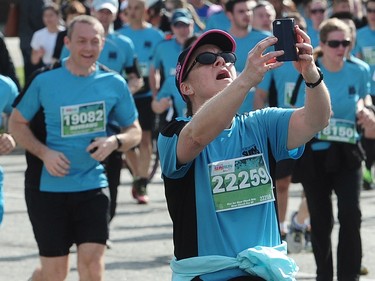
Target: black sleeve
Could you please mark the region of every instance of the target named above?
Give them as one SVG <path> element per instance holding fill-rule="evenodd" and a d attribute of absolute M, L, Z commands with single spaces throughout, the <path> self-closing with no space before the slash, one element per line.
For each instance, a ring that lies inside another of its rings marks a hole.
<path fill-rule="evenodd" d="M 61 65 L 59 62 L 56 63 L 50 66 L 45 66 L 41 68 L 40 68 L 33 72 L 29 80 L 24 87 L 20 93 L 15 99 L 12 105 L 15 108 L 20 101 L 31 84 L 35 77 L 42 73 L 62 66 Z"/>
<path fill-rule="evenodd" d="M 61 53 L 64 45 L 64 37 L 66 36 L 67 32 L 65 31 L 60 31 L 57 36 L 54 50 L 53 54 L 53 58 L 57 60 L 61 59 L 60 58 Z"/>
<path fill-rule="evenodd" d="M 12 58 L 11 58 L 4 40 L 3 34 L 0 33 L 0 74 L 10 77 L 15 83 L 19 91 L 20 91 L 20 84 L 18 79 L 16 73 Z"/>

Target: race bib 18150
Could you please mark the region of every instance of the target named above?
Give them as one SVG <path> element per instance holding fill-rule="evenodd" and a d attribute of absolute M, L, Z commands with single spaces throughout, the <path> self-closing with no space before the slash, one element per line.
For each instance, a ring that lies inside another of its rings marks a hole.
<path fill-rule="evenodd" d="M 356 126 L 355 122 L 349 121 L 347 120 L 331 118 L 330 121 L 329 125 L 320 132 L 318 134 L 317 138 L 324 141 L 334 141 L 354 144 L 355 142 L 356 144 Z"/>

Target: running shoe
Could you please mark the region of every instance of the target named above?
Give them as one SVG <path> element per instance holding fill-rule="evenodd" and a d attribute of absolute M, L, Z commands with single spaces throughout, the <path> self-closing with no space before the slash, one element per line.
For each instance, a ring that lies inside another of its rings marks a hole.
<path fill-rule="evenodd" d="M 108 249 L 112 249 L 113 247 L 113 242 L 109 239 L 107 239 L 106 244 L 106 248 Z"/>
<path fill-rule="evenodd" d="M 360 271 L 360 275 L 364 276 L 362 275 L 368 275 L 369 271 L 368 270 L 365 266 L 361 265 Z"/>
<path fill-rule="evenodd" d="M 375 183 L 374 185 L 372 174 L 370 169 L 364 168 L 363 171 L 363 189 L 366 190 L 374 190 L 375 188 Z"/>
<path fill-rule="evenodd" d="M 298 228 L 295 223 L 294 219 L 297 214 L 295 211 L 292 215 L 289 230 L 286 237 L 287 247 L 288 252 L 291 253 L 299 253 L 304 249 L 305 243 L 305 237 L 304 231 Z"/>
<path fill-rule="evenodd" d="M 132 195 L 138 202 L 138 204 L 146 204 L 149 202 L 149 198 L 147 194 L 147 188 L 148 180 L 145 178 L 140 178 L 133 181 L 132 191 Z"/>

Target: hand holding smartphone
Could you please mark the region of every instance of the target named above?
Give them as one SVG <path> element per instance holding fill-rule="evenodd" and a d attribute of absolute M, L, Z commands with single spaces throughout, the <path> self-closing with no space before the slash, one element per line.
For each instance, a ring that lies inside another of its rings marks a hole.
<path fill-rule="evenodd" d="M 274 46 L 276 51 L 280 50 L 284 50 L 284 55 L 277 57 L 277 61 L 297 61 L 298 59 L 297 51 L 296 46 L 296 35 L 294 25 L 295 27 L 294 18 L 286 18 L 284 19 L 276 19 L 273 23 L 273 32 L 274 36 L 278 38 L 278 42 Z"/>

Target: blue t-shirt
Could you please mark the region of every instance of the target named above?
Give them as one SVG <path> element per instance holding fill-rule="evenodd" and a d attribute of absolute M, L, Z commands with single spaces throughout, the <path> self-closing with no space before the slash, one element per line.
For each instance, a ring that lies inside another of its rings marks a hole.
<path fill-rule="evenodd" d="M 271 200 L 252 204 L 252 199 L 248 199 L 247 192 L 256 192 L 256 187 L 270 179 L 269 174 L 268 142 L 276 161 L 292 157 L 297 159 L 303 152 L 304 146 L 290 151 L 287 149 L 288 127 L 293 109 L 266 108 L 234 117 L 231 127 L 222 132 L 191 162 L 184 165 L 178 165 L 176 157 L 176 151 L 179 133 L 190 118 L 178 118 L 161 131 L 158 141 L 158 148 L 168 207 L 174 226 L 174 252 L 177 260 L 197 256 L 216 255 L 235 257 L 242 250 L 260 245 L 272 247 L 281 243 L 278 228 L 278 223 L 274 202 L 272 198 L 272 183 L 270 183 L 268 196 L 263 197 Z M 225 280 L 246 274 L 237 268 L 200 276 L 201 280 Z M 221 205 L 219 196 L 223 196 L 234 205 Z"/>
<path fill-rule="evenodd" d="M 364 78 L 363 78 L 366 83 L 367 80 L 367 83 L 363 85 L 362 85 L 367 93 L 367 94 L 371 95 L 371 69 L 369 65 L 361 59 L 358 58 L 353 55 L 350 55 L 350 58 L 347 60 L 357 65 L 362 73 Z"/>
<path fill-rule="evenodd" d="M 213 4 L 209 1 L 203 1 L 203 5 L 200 7 L 194 7 L 196 12 L 200 19 L 203 23 L 206 23 L 208 11 L 210 7 Z"/>
<path fill-rule="evenodd" d="M 348 129 L 352 128 L 352 134 L 354 139 L 357 140 L 359 136 L 356 130 L 356 120 L 357 104 L 359 100 L 364 98 L 368 93 L 368 79 L 359 65 L 350 61 L 345 60 L 342 69 L 336 72 L 332 72 L 326 69 L 319 58 L 318 63 L 324 76 L 324 81 L 329 91 L 331 100 L 332 114 L 330 124 L 330 129 L 334 124 L 338 130 Z M 330 142 L 323 139 L 319 135 L 315 136 L 322 141 L 313 142 L 312 149 L 315 150 L 322 150 L 330 148 Z M 340 124 L 344 123 L 349 124 L 346 128 Z"/>
<path fill-rule="evenodd" d="M 156 97 L 157 101 L 159 101 L 163 98 L 171 98 L 173 102 L 173 109 L 176 110 L 176 116 L 181 117 L 187 116 L 186 115 L 187 108 L 186 104 L 178 90 L 175 83 L 175 77 L 171 76 L 165 80 L 165 81 L 159 90 Z"/>
<path fill-rule="evenodd" d="M 1 75 L 0 76 L 0 128 L 2 125 L 2 113 L 10 114 L 12 110 L 12 104 L 15 98 L 18 94 L 18 90 L 16 84 L 8 77 Z M 1 225 L 3 218 L 4 210 L 4 206 L 3 183 L 3 170 L 1 166 L 0 167 L 0 225 Z"/>
<path fill-rule="evenodd" d="M 313 26 L 310 26 L 307 31 L 307 33 L 309 36 L 311 40 L 311 44 L 313 47 L 314 48 L 318 46 L 319 46 L 320 41 L 319 34 L 319 30 L 315 30 Z"/>
<path fill-rule="evenodd" d="M 54 192 L 76 192 L 109 186 L 102 165 L 96 160 L 92 158 L 86 149 L 92 139 L 96 137 L 107 137 L 107 126 L 108 120 L 116 120 L 120 127 L 127 127 L 133 124 L 138 117 L 133 98 L 124 79 L 117 73 L 105 70 L 98 66 L 95 72 L 86 77 L 73 76 L 66 68 L 64 59 L 61 66 L 52 70 L 37 75 L 16 105 L 16 107 L 25 119 L 29 121 L 42 109 L 44 115 L 46 135 L 45 143 L 49 148 L 63 153 L 70 162 L 69 174 L 63 177 L 54 177 L 43 167 L 40 175 L 33 175 L 33 177 L 40 177 L 40 190 Z"/>
<path fill-rule="evenodd" d="M 371 71 L 370 76 L 371 74 L 371 95 L 375 96 L 375 30 L 371 30 L 368 25 L 364 27 L 359 29 L 357 33 L 356 44 L 355 48 L 352 52 L 357 55 L 361 55 L 362 59 L 370 66 Z"/>
<path fill-rule="evenodd" d="M 155 28 L 150 24 L 146 28 L 138 29 L 134 29 L 129 25 L 124 25 L 121 29 L 117 30 L 120 34 L 124 35 L 132 40 L 134 46 L 138 61 L 139 67 L 140 67 L 141 75 L 144 79 L 145 86 L 137 93 L 134 93 L 134 98 L 138 98 L 142 97 L 151 96 L 151 92 L 149 84 L 149 73 L 150 65 L 153 55 L 155 51 L 155 47 L 164 39 L 164 35 L 162 31 Z"/>
<path fill-rule="evenodd" d="M 12 104 L 15 98 L 18 94 L 18 90 L 16 84 L 10 78 L 6 76 L 0 75 L 0 113 L 3 113 L 10 114 L 12 110 Z M 0 114 L 0 128 L 3 124 L 2 123 L 2 114 Z"/>
<path fill-rule="evenodd" d="M 207 19 L 206 26 L 205 30 L 218 29 L 223 30 L 228 32 L 230 28 L 231 24 L 231 23 L 224 10 L 222 10 L 218 12 L 213 14 Z"/>
<path fill-rule="evenodd" d="M 319 65 L 324 76 L 324 81 L 330 93 L 331 102 L 333 115 L 331 116 L 334 118 L 339 118 L 355 122 L 356 118 L 357 102 L 366 96 L 368 92 L 367 88 L 368 82 L 357 64 L 347 61 L 345 61 L 342 69 L 337 72 L 328 71 L 321 62 L 321 59 L 318 59 Z"/>
<path fill-rule="evenodd" d="M 292 107 L 290 103 L 293 91 L 295 87 L 298 78 L 300 74 L 293 66 L 293 62 L 287 61 L 280 67 L 267 72 L 266 73 L 262 81 L 258 85 L 257 87 L 268 93 L 270 88 L 271 81 L 274 80 L 277 93 L 277 106 L 283 108 L 288 108 Z M 294 107 L 300 107 L 304 105 L 305 93 L 305 83 L 302 81 L 298 91 L 296 103 L 295 103 Z"/>
<path fill-rule="evenodd" d="M 247 58 L 249 52 L 258 42 L 271 35 L 269 32 L 256 30 L 251 30 L 247 36 L 241 38 L 233 37 L 236 43 L 236 49 L 235 51 L 237 58 L 235 65 L 238 73 L 242 72 L 246 64 Z M 239 109 L 238 113 L 250 112 L 253 108 L 253 104 L 255 88 L 252 88 Z M 266 49 L 265 54 L 270 49 Z"/>
<path fill-rule="evenodd" d="M 156 46 L 155 53 L 151 64 L 155 69 L 160 71 L 162 76 L 166 79 L 169 76 L 175 76 L 178 57 L 183 50 L 183 46 L 177 42 L 176 38 L 174 36 L 173 38 L 164 40 Z"/>

